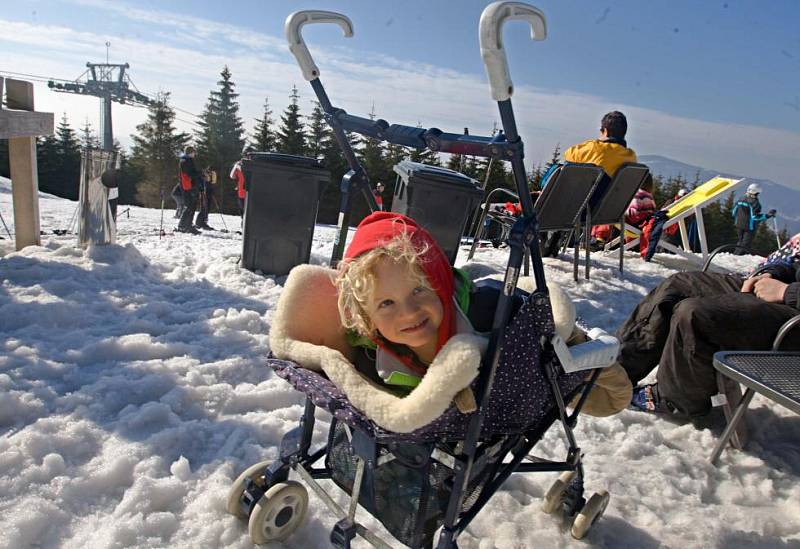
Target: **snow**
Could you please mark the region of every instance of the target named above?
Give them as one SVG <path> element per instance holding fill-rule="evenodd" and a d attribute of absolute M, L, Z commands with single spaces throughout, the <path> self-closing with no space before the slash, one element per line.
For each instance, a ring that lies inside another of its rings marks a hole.
<path fill-rule="evenodd" d="M 41 194 L 42 245 L 15 252 L 11 239 L 0 240 L 0 531 L 1 547 L 252 547 L 245 524 L 224 512 L 227 490 L 238 473 L 255 462 L 275 459 L 282 434 L 297 425 L 303 398 L 265 366 L 271 317 L 285 279 L 253 273 L 238 267 L 242 236 L 218 231 L 196 236 L 173 233 L 172 209 L 165 212 L 166 237 L 159 238 L 160 211 L 133 207 L 118 220 L 118 246 L 77 249 L 75 235 L 55 236 L 53 229 L 66 229 L 77 203 Z M 721 429 L 719 414 L 702 424 L 680 423 L 628 410 L 606 419 L 582 418 L 575 433 L 584 454 L 588 491 L 607 489 L 612 494 L 609 509 L 584 542 L 574 541 L 560 521 L 540 512 L 540 501 L 556 474 L 513 475 L 458 541 L 462 548 L 596 547 L 800 547 L 800 420 L 787 410 L 757 395 L 749 413 L 752 439 L 746 451 L 725 451 L 717 468 L 706 461 Z M 560 283 L 576 302 L 580 316 L 591 325 L 614 330 L 653 286 L 686 263 L 657 255 L 663 263 L 646 264 L 630 254 L 622 278 L 616 272 L 617 255 L 595 254 L 591 281 L 572 282 L 570 256 L 545 260 L 547 279 Z M 285 547 L 326 547 L 335 519 L 313 493 L 309 522 L 285 543 Z M 476 272 L 498 272 L 506 262 L 506 250 L 480 249 L 471 268 Z M 333 227 L 317 226 L 311 262 L 325 265 L 332 249 Z M 535 448 L 538 456 L 563 459 L 564 435 L 554 427 Z M 0 180 L 0 212 L 13 233 L 10 182 Z M 719 264 L 744 270 L 754 259 L 724 256 Z M 324 440 L 328 418 L 320 411 L 316 428 L 317 441 Z M 360 511 L 357 518 L 380 533 L 385 532 L 377 521 Z M 224 216 L 228 229 L 238 228 L 238 217 Z M 213 213 L 210 224 L 221 227 L 220 216 Z"/>

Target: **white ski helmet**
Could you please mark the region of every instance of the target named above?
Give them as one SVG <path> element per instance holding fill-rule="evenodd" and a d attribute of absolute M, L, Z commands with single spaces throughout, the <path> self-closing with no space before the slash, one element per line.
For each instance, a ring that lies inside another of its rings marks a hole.
<path fill-rule="evenodd" d="M 756 195 L 760 194 L 762 190 L 760 185 L 756 183 L 750 183 L 752 184 L 748 185 L 746 193 L 752 195 Z"/>

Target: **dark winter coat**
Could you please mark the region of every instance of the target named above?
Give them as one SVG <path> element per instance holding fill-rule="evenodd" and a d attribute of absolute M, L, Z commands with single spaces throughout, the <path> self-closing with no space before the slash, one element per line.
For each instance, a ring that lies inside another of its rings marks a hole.
<path fill-rule="evenodd" d="M 735 205 L 732 211 L 732 215 L 735 220 L 735 225 L 737 229 L 744 230 L 751 232 L 755 231 L 758 222 L 767 219 L 767 215 L 761 213 L 761 204 L 756 195 L 745 194 Z"/>
<path fill-rule="evenodd" d="M 180 157 L 179 165 L 181 182 L 181 186 L 184 191 L 188 191 L 199 188 L 201 183 L 200 173 L 195 166 L 194 159 L 186 154 Z"/>

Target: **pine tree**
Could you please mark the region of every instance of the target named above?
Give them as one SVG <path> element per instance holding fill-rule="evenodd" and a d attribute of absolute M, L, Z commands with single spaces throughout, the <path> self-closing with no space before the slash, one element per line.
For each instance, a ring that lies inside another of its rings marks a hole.
<path fill-rule="evenodd" d="M 364 137 L 361 141 L 360 147 L 357 154 L 361 163 L 365 170 L 370 181 L 373 186 L 380 182 L 386 184 L 391 178 L 391 167 L 388 167 L 385 160 L 385 148 L 381 140 L 369 137 Z M 374 104 L 368 118 L 375 120 Z"/>
<path fill-rule="evenodd" d="M 80 130 L 80 142 L 82 148 L 100 148 L 99 140 L 87 118 L 85 121 L 84 125 Z"/>
<path fill-rule="evenodd" d="M 532 165 L 532 169 L 529 175 L 529 187 L 531 191 L 540 191 L 542 188 L 542 181 L 545 171 L 540 163 Z"/>
<path fill-rule="evenodd" d="M 441 161 L 437 153 L 428 149 L 411 149 L 409 156 L 409 160 L 433 166 L 441 166 Z"/>
<path fill-rule="evenodd" d="M 343 176 L 351 169 L 348 164 L 336 140 L 331 127 L 322 132 L 319 144 L 320 150 L 319 157 L 331 174 L 331 182 L 324 191 L 321 198 L 318 216 L 319 222 L 337 224 L 341 197 L 340 186 Z"/>
<path fill-rule="evenodd" d="M 157 96 L 155 103 L 148 108 L 148 116 L 144 123 L 137 126 L 138 135 L 131 136 L 133 142 L 131 163 L 134 170 L 138 170 L 142 177 L 136 186 L 135 200 L 146 207 L 160 207 L 162 197 L 167 198 L 178 179 L 177 154 L 184 148 L 190 137 L 185 133 L 176 133 L 174 125 L 175 114 L 169 103 L 169 92 Z"/>
<path fill-rule="evenodd" d="M 117 181 L 119 193 L 119 204 L 125 204 L 143 206 L 144 204 L 140 202 L 137 196 L 139 182 L 144 179 L 145 175 L 140 166 L 132 162 L 128 154 L 123 150 L 119 149 L 120 160 L 119 169 L 117 173 Z M 169 193 L 171 189 L 165 189 L 165 199 L 169 200 Z"/>
<path fill-rule="evenodd" d="M 723 244 L 735 243 L 737 239 L 736 231 L 731 213 L 735 203 L 735 197 L 734 193 L 730 193 L 723 201 L 716 201 L 703 208 L 703 218 L 706 236 L 708 240 L 709 251 Z"/>
<path fill-rule="evenodd" d="M 455 171 L 459 171 L 463 168 L 464 160 L 464 155 L 456 154 L 450 154 L 445 165 L 448 169 Z"/>
<path fill-rule="evenodd" d="M 256 123 L 252 140 L 254 150 L 264 152 L 268 152 L 276 150 L 276 134 L 273 127 L 274 121 L 272 117 L 273 113 L 269 106 L 269 100 L 265 97 L 263 116 L 261 119 L 256 118 Z"/>
<path fill-rule="evenodd" d="M 66 114 L 63 114 L 62 118 L 57 127 L 55 137 L 47 136 L 40 141 L 40 146 L 36 157 L 43 162 L 39 169 L 40 190 L 71 200 L 77 200 L 79 192 L 80 180 L 80 166 L 81 160 L 80 143 L 74 130 L 70 127 Z"/>
<path fill-rule="evenodd" d="M 299 104 L 299 96 L 297 87 L 293 85 L 290 95 L 290 102 L 281 118 L 281 125 L 277 134 L 278 149 L 281 153 L 295 155 L 303 156 L 307 154 L 307 150 L 306 137 L 301 119 Z"/>
<path fill-rule="evenodd" d="M 196 135 L 198 154 L 197 165 L 198 169 L 209 165 L 218 173 L 220 183 L 217 187 L 217 194 L 220 208 L 225 210 L 227 204 L 231 213 L 235 210 L 236 198 L 234 185 L 222 183 L 229 182 L 228 175 L 233 164 L 240 159 L 245 145 L 245 132 L 242 121 L 238 115 L 239 107 L 230 71 L 226 65 L 221 72 L 221 78 L 218 82 L 218 90 L 210 92 L 209 98 L 199 122 L 201 129 Z"/>
<path fill-rule="evenodd" d="M 59 187 L 58 179 L 61 174 L 60 160 L 58 153 L 58 141 L 54 134 L 37 138 L 37 167 L 39 186 L 40 191 L 52 194 L 58 194 L 62 191 Z"/>
<path fill-rule="evenodd" d="M 324 117 L 324 113 L 318 101 L 313 101 L 314 106 L 312 110 L 312 114 L 308 116 L 307 155 L 313 158 L 322 159 L 325 151 L 326 143 L 331 141 L 333 137 L 332 131 Z"/>

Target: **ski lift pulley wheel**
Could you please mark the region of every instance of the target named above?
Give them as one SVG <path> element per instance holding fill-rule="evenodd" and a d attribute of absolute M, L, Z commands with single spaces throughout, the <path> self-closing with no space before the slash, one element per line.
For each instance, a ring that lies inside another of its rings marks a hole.
<path fill-rule="evenodd" d="M 287 481 L 273 485 L 260 499 L 256 504 L 249 518 L 248 529 L 252 541 L 256 544 L 263 544 L 268 542 L 285 540 L 303 523 L 306 517 L 308 508 L 308 493 L 306 489 L 301 483 L 294 481 Z"/>

